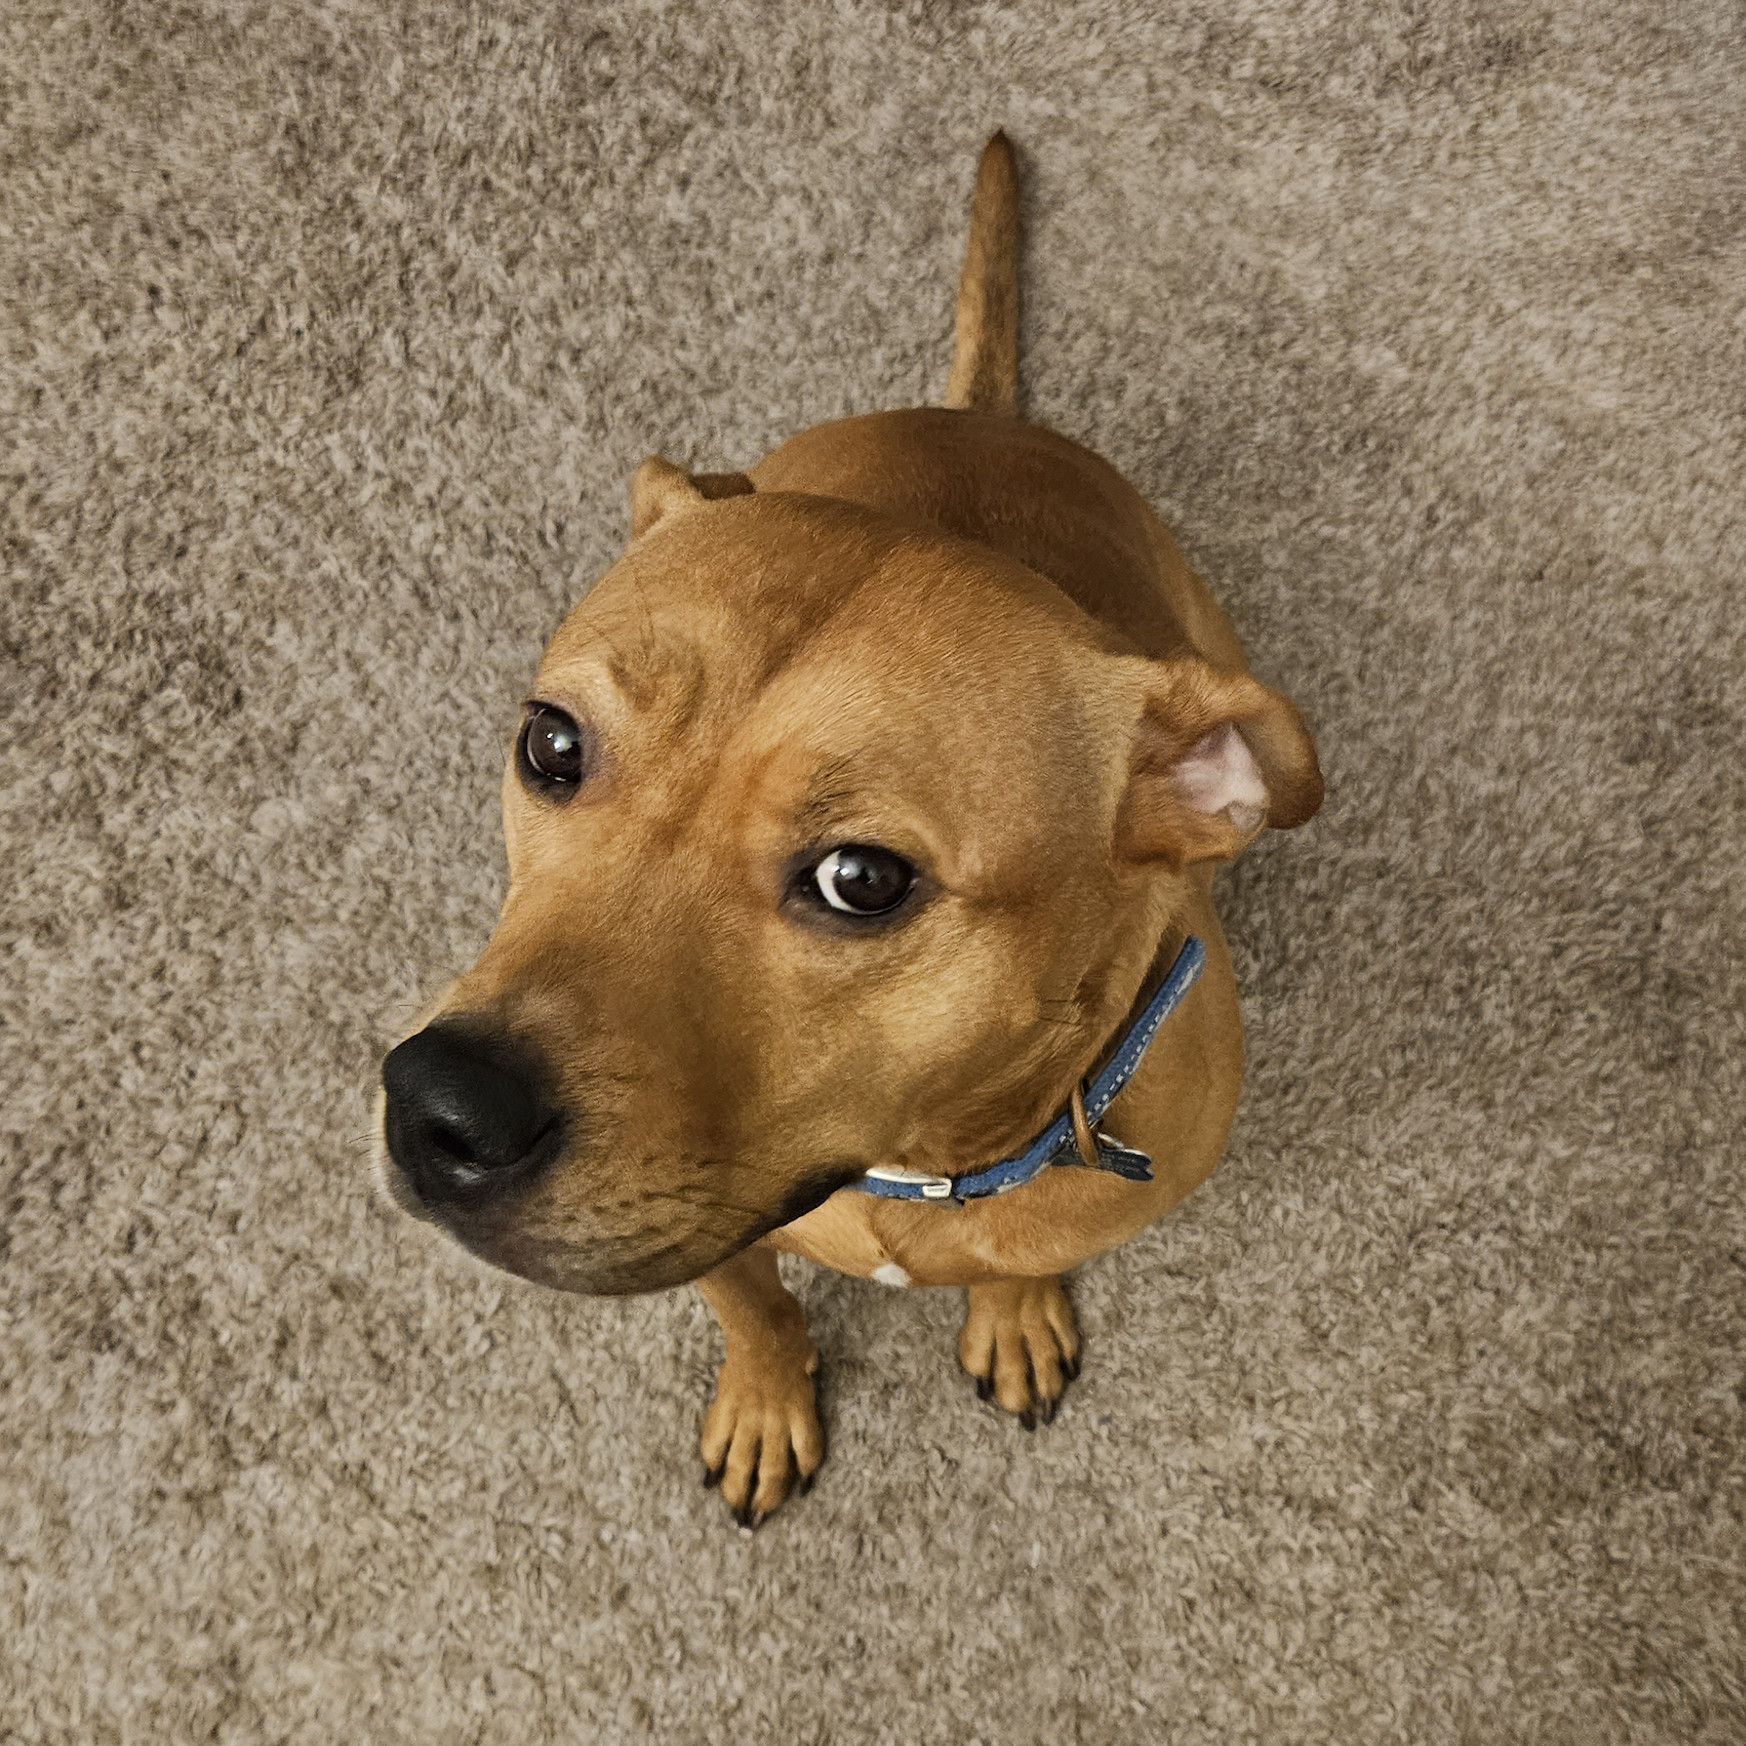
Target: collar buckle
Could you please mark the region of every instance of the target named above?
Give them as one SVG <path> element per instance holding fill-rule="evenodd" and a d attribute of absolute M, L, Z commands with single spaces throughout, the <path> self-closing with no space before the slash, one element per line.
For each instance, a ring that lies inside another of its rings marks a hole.
<path fill-rule="evenodd" d="M 866 1172 L 860 1182 L 875 1181 L 898 1185 L 898 1197 L 942 1200 L 952 1198 L 954 1185 L 951 1178 L 912 1170 L 901 1166 L 884 1165 L 873 1167 Z"/>

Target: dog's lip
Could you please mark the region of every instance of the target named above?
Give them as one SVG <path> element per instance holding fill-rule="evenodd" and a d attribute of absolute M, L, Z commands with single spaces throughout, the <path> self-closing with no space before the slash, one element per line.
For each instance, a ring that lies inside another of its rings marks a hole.
<path fill-rule="evenodd" d="M 647 1234 L 632 1232 L 606 1242 L 537 1235 L 524 1227 L 516 1209 L 470 1208 L 465 1204 L 432 1206 L 422 1201 L 378 1137 L 380 1187 L 398 1209 L 419 1222 L 435 1228 L 481 1262 L 546 1288 L 587 1296 L 633 1295 L 670 1289 L 693 1280 L 749 1246 L 771 1230 L 801 1218 L 865 1173 L 866 1160 L 834 1158 L 791 1193 L 784 1204 L 739 1230 L 725 1246 L 684 1240 L 650 1245 L 632 1240 L 626 1252 L 614 1255 L 624 1242 Z"/>

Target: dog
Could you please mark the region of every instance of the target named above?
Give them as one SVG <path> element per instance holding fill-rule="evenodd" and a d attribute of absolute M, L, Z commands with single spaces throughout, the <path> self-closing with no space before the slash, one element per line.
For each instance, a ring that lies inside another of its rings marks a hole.
<path fill-rule="evenodd" d="M 968 1288 L 958 1358 L 981 1394 L 1030 1428 L 1051 1418 L 1081 1354 L 1063 1275 L 1156 1221 L 1211 1174 L 1238 1100 L 1243 1043 L 1233 971 L 1212 903 L 1213 874 L 1265 829 L 1303 825 L 1324 793 L 1312 734 L 1292 701 L 1252 676 L 1237 636 L 1152 509 L 1104 460 L 1017 414 L 1018 180 L 1013 148 L 997 132 L 979 163 L 945 405 L 860 416 L 803 431 L 744 473 L 691 474 L 656 456 L 635 471 L 628 547 L 562 625 L 543 656 L 501 786 L 510 884 L 490 942 L 383 1064 L 382 1130 L 394 1198 L 489 1262 L 566 1291 L 620 1295 L 697 1281 L 725 1334 L 725 1355 L 700 1438 L 705 1478 L 749 1528 L 813 1481 L 824 1455 L 804 1313 L 779 1280 L 779 1251 L 887 1284 Z"/>

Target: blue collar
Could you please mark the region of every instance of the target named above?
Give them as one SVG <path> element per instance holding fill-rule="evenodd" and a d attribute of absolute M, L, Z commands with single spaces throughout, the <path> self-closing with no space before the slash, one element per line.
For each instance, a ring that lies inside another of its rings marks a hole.
<path fill-rule="evenodd" d="M 1100 1167 L 1137 1182 L 1153 1180 L 1149 1157 L 1095 1132 L 1095 1126 L 1133 1074 L 1164 1020 L 1174 1011 L 1202 971 L 1207 953 L 1201 941 L 1191 934 L 1185 942 L 1158 990 L 1126 1031 L 1110 1060 L 1084 1090 L 1085 1113 L 1094 1131 Z M 1075 1146 L 1072 1113 L 1063 1111 L 1021 1154 L 958 1177 L 935 1176 L 895 1166 L 879 1166 L 848 1186 L 876 1196 L 896 1199 L 961 1202 L 1006 1193 L 1030 1181 L 1065 1152 L 1065 1162 L 1081 1162 Z"/>

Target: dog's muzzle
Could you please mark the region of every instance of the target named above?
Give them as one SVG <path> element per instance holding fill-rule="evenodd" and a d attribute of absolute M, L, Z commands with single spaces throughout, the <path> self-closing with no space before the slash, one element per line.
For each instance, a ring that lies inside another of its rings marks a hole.
<path fill-rule="evenodd" d="M 716 1202 L 707 1192 L 629 1193 L 613 1176 L 611 1157 L 586 1145 L 593 1125 L 555 1092 L 556 1079 L 540 1051 L 481 1014 L 447 1014 L 394 1048 L 384 1060 L 382 1136 L 389 1156 L 384 1186 L 403 1211 L 438 1226 L 478 1258 L 536 1283 L 588 1295 L 618 1295 L 662 1289 L 699 1276 L 788 1216 L 784 1207 L 762 1221 L 740 1205 Z M 556 1181 L 568 1172 L 567 1192 L 554 1197 Z M 837 1171 L 828 1187 L 840 1186 L 845 1172 Z"/>

